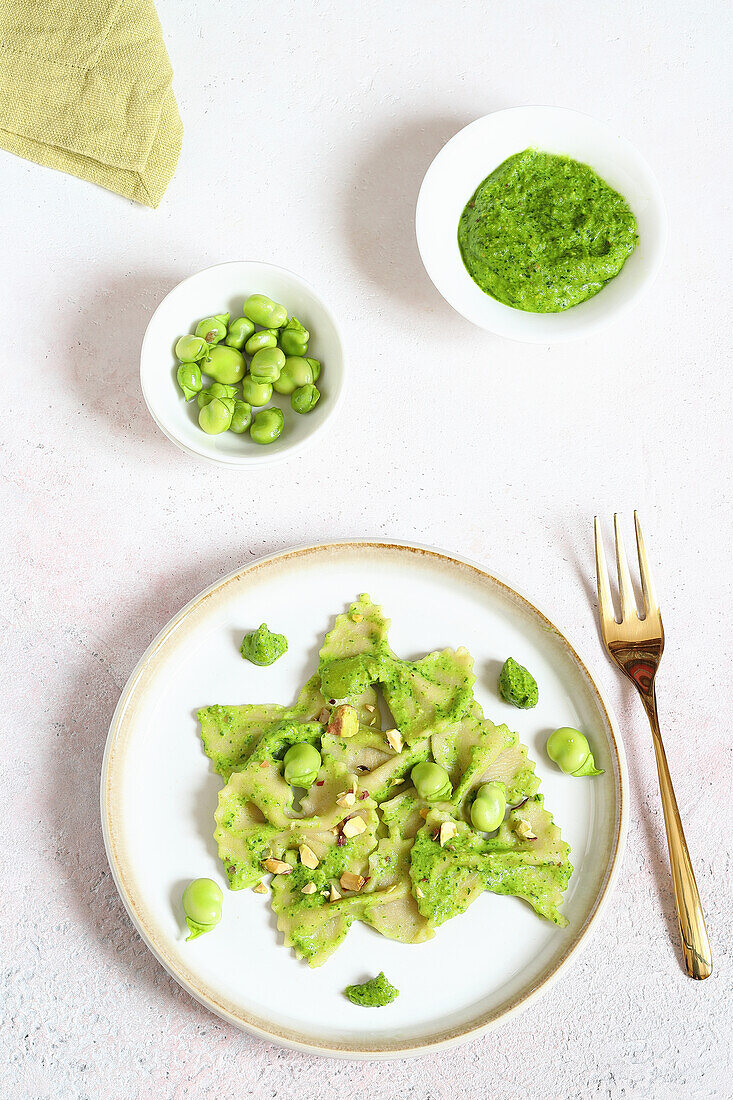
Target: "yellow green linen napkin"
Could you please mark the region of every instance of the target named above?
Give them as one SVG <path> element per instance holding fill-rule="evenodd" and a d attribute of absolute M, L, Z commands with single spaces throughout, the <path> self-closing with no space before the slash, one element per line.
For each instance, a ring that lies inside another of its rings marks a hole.
<path fill-rule="evenodd" d="M 152 207 L 157 207 L 173 174 L 180 153 L 182 128 L 171 84 L 172 72 L 153 0 L 0 0 L 0 147 L 35 162 L 73 174 Z"/>

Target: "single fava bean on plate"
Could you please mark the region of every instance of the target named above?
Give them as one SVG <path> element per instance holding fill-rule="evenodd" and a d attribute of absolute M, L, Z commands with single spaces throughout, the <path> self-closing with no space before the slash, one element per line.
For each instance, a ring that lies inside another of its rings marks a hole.
<path fill-rule="evenodd" d="M 494 832 L 501 824 L 504 818 L 507 804 L 503 788 L 499 783 L 489 782 L 481 786 L 471 807 L 471 821 L 475 829 L 482 832 Z"/>
<path fill-rule="evenodd" d="M 264 328 L 281 329 L 286 323 L 288 318 L 287 309 L 263 294 L 252 294 L 244 303 L 242 312 L 245 317 Z"/>
<path fill-rule="evenodd" d="M 445 801 L 450 797 L 452 790 L 448 773 L 438 764 L 426 760 L 415 765 L 411 772 L 411 778 L 419 797 L 427 801 Z"/>
<path fill-rule="evenodd" d="M 575 777 L 593 776 L 603 774 L 603 769 L 597 769 L 588 740 L 583 733 L 571 727 L 561 727 L 553 732 L 547 740 L 546 749 L 548 756 L 564 772 Z"/>
<path fill-rule="evenodd" d="M 212 316 L 203 319 L 198 324 L 195 331 L 196 336 L 203 338 L 208 344 L 218 344 L 227 334 L 227 328 L 229 321 L 229 313 Z"/>
<path fill-rule="evenodd" d="M 241 317 L 231 322 L 228 332 L 224 341 L 225 344 L 238 350 L 242 349 L 245 343 L 254 332 L 255 328 L 254 323 L 247 318 Z"/>
<path fill-rule="evenodd" d="M 257 413 L 253 420 L 250 430 L 250 436 L 253 442 L 262 445 L 269 444 L 277 440 L 282 433 L 284 425 L 284 414 L 279 408 L 268 408 Z"/>
<path fill-rule="evenodd" d="M 274 385 L 275 391 L 283 395 L 291 395 L 297 388 L 313 383 L 313 372 L 309 361 L 303 357 L 291 356 L 286 358 L 277 380 Z"/>
<path fill-rule="evenodd" d="M 218 924 L 221 918 L 223 894 L 218 884 L 209 878 L 201 878 L 191 881 L 184 890 L 182 901 L 184 914 L 189 931 L 188 941 L 195 939 L 200 935 L 210 931 Z"/>
<path fill-rule="evenodd" d="M 316 748 L 308 743 L 300 743 L 290 747 L 285 754 L 283 761 L 283 774 L 286 782 L 292 786 L 308 789 L 316 782 L 322 763 L 320 754 Z"/>

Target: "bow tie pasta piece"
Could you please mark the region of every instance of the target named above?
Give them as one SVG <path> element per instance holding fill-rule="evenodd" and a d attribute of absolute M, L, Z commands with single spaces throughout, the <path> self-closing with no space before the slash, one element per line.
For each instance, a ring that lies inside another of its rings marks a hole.
<path fill-rule="evenodd" d="M 467 796 L 484 782 L 483 776 L 491 764 L 506 747 L 516 743 L 517 736 L 505 726 L 497 726 L 485 718 L 479 704 L 473 700 L 465 717 L 459 723 L 449 726 L 441 732 L 433 735 L 431 743 L 434 758 L 448 773 L 453 789 L 451 801 L 459 807 Z"/>
<path fill-rule="evenodd" d="M 337 617 L 334 627 L 326 635 L 320 652 L 319 671 L 324 695 L 330 699 L 345 699 L 365 691 L 371 684 L 381 681 L 386 674 L 385 668 L 392 655 L 387 642 L 387 635 L 390 623 L 384 616 L 381 608 L 373 604 L 368 595 L 364 594 L 350 608 L 348 612 Z"/>
<path fill-rule="evenodd" d="M 383 682 L 383 693 L 395 722 L 405 742 L 410 744 L 426 734 L 433 734 L 462 719 L 473 701 L 473 686 L 475 681 L 472 656 L 463 648 L 429 654 L 417 662 L 392 660 L 387 678 Z"/>
<path fill-rule="evenodd" d="M 247 704 L 236 706 L 214 705 L 200 709 L 197 714 L 201 729 L 201 736 L 206 754 L 211 760 L 216 771 L 226 779 L 236 770 L 242 767 L 264 733 L 283 723 L 292 722 L 308 722 L 318 717 L 325 704 L 318 677 L 314 674 L 303 688 L 294 706 L 286 707 L 276 704 Z"/>

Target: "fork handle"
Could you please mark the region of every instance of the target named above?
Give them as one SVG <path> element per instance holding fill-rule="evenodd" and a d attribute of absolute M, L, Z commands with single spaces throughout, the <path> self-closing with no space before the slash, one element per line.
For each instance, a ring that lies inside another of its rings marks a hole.
<path fill-rule="evenodd" d="M 711 951 L 699 894 L 686 842 L 659 726 L 657 710 L 656 691 L 641 696 L 650 722 L 653 738 L 676 905 L 685 963 L 688 974 L 695 979 L 702 980 L 711 975 L 713 967 Z"/>

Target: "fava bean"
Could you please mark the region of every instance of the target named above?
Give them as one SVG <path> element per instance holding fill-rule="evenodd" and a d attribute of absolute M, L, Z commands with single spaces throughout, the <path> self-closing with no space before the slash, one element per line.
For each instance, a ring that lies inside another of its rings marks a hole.
<path fill-rule="evenodd" d="M 218 344 L 227 334 L 227 327 L 230 315 L 226 314 L 210 316 L 200 321 L 195 330 L 196 336 L 203 338 L 208 344 Z"/>
<path fill-rule="evenodd" d="M 548 755 L 564 773 L 577 777 L 598 775 L 603 773 L 602 769 L 597 769 L 595 763 L 588 740 L 582 732 L 570 727 L 561 727 L 553 732 L 547 740 L 546 749 Z"/>
<path fill-rule="evenodd" d="M 484 832 L 492 832 L 499 828 L 504 818 L 506 810 L 506 798 L 502 786 L 495 782 L 490 782 L 481 786 L 471 807 L 471 820 L 475 829 Z"/>
<path fill-rule="evenodd" d="M 419 797 L 427 801 L 444 801 L 449 798 L 452 790 L 448 773 L 439 765 L 433 762 L 423 761 L 414 766 L 410 775 Z"/>
<path fill-rule="evenodd" d="M 249 374 L 242 380 L 242 397 L 244 401 L 255 407 L 260 407 L 266 405 L 272 397 L 273 386 L 269 383 L 256 383 Z"/>
<path fill-rule="evenodd" d="M 221 920 L 223 894 L 218 884 L 209 878 L 199 878 L 188 884 L 184 891 L 182 901 L 185 919 L 190 933 L 187 942 L 202 934 L 212 930 Z"/>
<path fill-rule="evenodd" d="M 247 354 L 254 356 L 258 351 L 277 346 L 277 332 L 273 329 L 263 329 L 250 336 L 246 341 L 244 349 Z"/>
<path fill-rule="evenodd" d="M 236 319 L 230 324 L 228 333 L 224 341 L 225 345 L 241 350 L 244 345 L 246 340 L 252 335 L 255 329 L 254 323 L 247 318 L 241 317 Z"/>
<path fill-rule="evenodd" d="M 287 357 L 274 387 L 276 392 L 286 395 L 290 395 L 299 387 L 310 384 L 313 379 L 312 370 L 307 359 L 300 357 Z"/>
<path fill-rule="evenodd" d="M 206 373 L 218 382 L 228 384 L 239 382 L 244 376 L 246 367 L 244 358 L 240 351 L 226 345 L 215 345 L 210 348 L 208 363 L 203 367 Z"/>
<path fill-rule="evenodd" d="M 306 360 L 311 367 L 313 378 L 313 383 L 317 382 L 321 372 L 322 366 L 321 362 L 317 359 L 310 357 L 306 357 Z"/>
<path fill-rule="evenodd" d="M 315 385 L 311 384 L 300 387 L 293 392 L 291 396 L 291 406 L 294 411 L 300 414 L 304 414 L 310 412 L 318 402 L 320 398 L 320 393 Z"/>
<path fill-rule="evenodd" d="M 280 408 L 269 408 L 255 414 L 250 430 L 250 436 L 255 443 L 264 445 L 274 442 L 281 435 L 284 424 L 284 416 Z"/>
<path fill-rule="evenodd" d="M 288 356 L 304 356 L 307 350 L 310 333 L 297 318 L 291 317 L 279 335 L 279 344 L 284 353 Z"/>
<path fill-rule="evenodd" d="M 243 304 L 243 315 L 264 328 L 271 328 L 278 329 L 286 324 L 288 314 L 286 308 L 263 294 L 253 294 Z"/>
<path fill-rule="evenodd" d="M 286 358 L 283 352 L 278 347 L 270 347 L 258 351 L 253 357 L 250 363 L 250 376 L 255 383 L 275 383 L 279 377 L 282 369 L 286 362 Z"/>
<path fill-rule="evenodd" d="M 240 400 L 235 400 L 233 412 L 229 430 L 238 434 L 242 434 L 250 427 L 252 420 L 252 406 L 247 402 Z"/>
<path fill-rule="evenodd" d="M 189 401 L 201 391 L 202 387 L 201 371 L 197 364 L 193 363 L 185 362 L 178 367 L 177 374 L 177 380 L 186 400 Z"/>
<path fill-rule="evenodd" d="M 220 434 L 228 430 L 232 419 L 234 403 L 232 400 L 213 398 L 199 410 L 199 426 L 208 434 Z"/>
<path fill-rule="evenodd" d="M 308 789 L 316 782 L 322 763 L 320 754 L 315 747 L 307 743 L 300 743 L 290 747 L 285 754 L 283 762 L 284 766 L 283 773 L 286 782 L 292 786 Z"/>
<path fill-rule="evenodd" d="M 178 340 L 175 346 L 175 353 L 178 359 L 182 362 L 199 362 L 202 358 L 208 354 L 209 346 L 205 340 L 197 336 L 185 335 Z"/>

